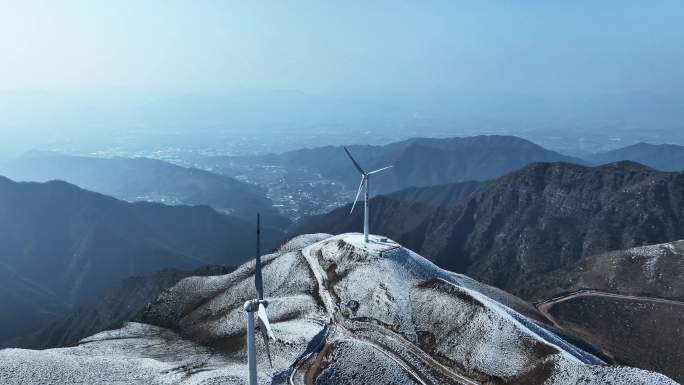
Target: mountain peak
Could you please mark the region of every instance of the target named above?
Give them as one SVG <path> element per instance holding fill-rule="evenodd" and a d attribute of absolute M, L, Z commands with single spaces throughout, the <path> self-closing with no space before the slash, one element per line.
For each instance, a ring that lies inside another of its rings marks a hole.
<path fill-rule="evenodd" d="M 602 360 L 557 335 L 552 327 L 530 318 L 535 309 L 515 310 L 522 301 L 466 277 L 440 269 L 419 255 L 384 237 L 372 236 L 369 244 L 364 244 L 360 233 L 331 236 L 320 234 L 297 237 L 263 258 L 264 290 L 269 302 L 267 310 L 276 339 L 271 344 L 272 370 L 268 365 L 263 345 L 257 342 L 259 380 L 276 384 L 313 382 L 322 384 L 386 383 L 389 375 L 398 383 L 471 383 L 492 382 L 571 384 L 581 380 L 590 384 L 675 384 L 667 377 L 639 369 L 604 366 Z M 46 351 L 0 350 L 0 377 L 12 381 L 20 377 L 32 382 L 60 382 L 66 378 L 97 384 L 112 380 L 127 382 L 134 378 L 160 383 L 173 383 L 181 379 L 190 384 L 206 383 L 228 377 L 237 382 L 246 382 L 244 302 L 254 297 L 254 262 L 248 262 L 232 273 L 224 276 L 186 278 L 164 293 L 142 314 L 141 323 L 130 323 L 118 330 L 104 332 L 88 338 L 73 348 Z M 80 358 L 80 365 L 62 365 L 64 355 Z M 27 371 L 42 373 L 40 378 L 31 377 Z M 31 360 L 31 369 L 22 363 Z"/>
<path fill-rule="evenodd" d="M 628 171 L 656 171 L 654 168 L 647 166 L 636 161 L 630 160 L 621 160 L 609 163 L 599 167 L 618 169 Z"/>

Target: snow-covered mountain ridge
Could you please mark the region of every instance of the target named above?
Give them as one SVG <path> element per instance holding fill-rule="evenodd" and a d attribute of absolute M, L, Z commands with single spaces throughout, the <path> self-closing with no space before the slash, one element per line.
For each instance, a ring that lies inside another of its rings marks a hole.
<path fill-rule="evenodd" d="M 638 369 L 605 365 L 600 359 L 572 345 L 552 332 L 531 306 L 513 296 L 460 275 L 440 269 L 422 257 L 388 239 L 374 236 L 368 244 L 363 243 L 362 235 L 353 233 L 335 236 L 316 234 L 297 237 L 263 258 L 265 295 L 269 300 L 268 311 L 276 338 L 271 347 L 273 366 L 269 366 L 261 340 L 257 342 L 260 384 L 444 384 L 519 383 L 574 384 L 578 382 L 604 384 L 675 384 L 665 376 Z M 186 278 L 164 293 L 147 308 L 141 323 L 130 323 L 118 330 L 103 332 L 83 340 L 75 347 L 39 351 L 8 349 L 0 351 L 0 383 L 15 384 L 73 383 L 193 384 L 246 384 L 245 315 L 241 305 L 254 296 L 254 262 L 249 262 L 228 275 Z"/>

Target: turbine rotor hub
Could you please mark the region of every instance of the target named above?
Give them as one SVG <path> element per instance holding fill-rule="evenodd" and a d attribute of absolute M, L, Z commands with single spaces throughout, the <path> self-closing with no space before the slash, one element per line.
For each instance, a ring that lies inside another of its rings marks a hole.
<path fill-rule="evenodd" d="M 260 304 L 266 307 L 268 306 L 268 302 L 269 301 L 265 300 L 252 299 L 245 302 L 243 306 L 243 309 L 248 312 L 257 312 Z"/>

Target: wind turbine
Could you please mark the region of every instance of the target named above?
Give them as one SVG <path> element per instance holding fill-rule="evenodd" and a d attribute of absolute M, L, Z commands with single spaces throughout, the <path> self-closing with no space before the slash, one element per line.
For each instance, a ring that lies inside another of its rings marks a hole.
<path fill-rule="evenodd" d="M 260 215 L 257 213 L 257 231 L 255 271 L 255 285 L 257 294 L 257 298 L 245 302 L 243 307 L 247 316 L 247 342 L 249 375 L 249 385 L 257 385 L 257 368 L 255 342 L 255 330 L 254 313 L 256 312 L 258 325 L 263 338 L 269 362 L 272 365 L 269 346 L 269 341 L 275 338 L 273 333 L 265 310 L 269 303 L 263 297 L 263 284 L 261 267 L 260 244 Z"/>
<path fill-rule="evenodd" d="M 363 188 L 365 190 L 364 213 L 364 242 L 367 243 L 368 241 L 369 227 L 368 217 L 369 205 L 369 179 L 371 175 L 376 174 L 380 172 L 388 169 L 393 166 L 384 167 L 370 172 L 365 172 L 356 161 L 346 147 L 343 147 L 345 151 L 353 163 L 356 168 L 361 174 L 361 181 L 352 207 L 350 211 L 350 215 L 354 209 Z"/>

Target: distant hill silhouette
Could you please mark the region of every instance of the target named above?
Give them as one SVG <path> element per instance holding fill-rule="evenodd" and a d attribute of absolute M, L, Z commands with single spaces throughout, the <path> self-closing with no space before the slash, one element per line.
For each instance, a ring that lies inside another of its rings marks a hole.
<path fill-rule="evenodd" d="M 394 165 L 392 169 L 373 177 L 371 190 L 376 193 L 387 193 L 414 186 L 428 186 L 472 180 L 479 181 L 492 179 L 534 162 L 562 161 L 585 164 L 583 160 L 563 155 L 546 149 L 527 140 L 512 136 L 483 136 L 444 138 L 416 138 L 381 146 L 359 145 L 347 146 L 363 168 L 369 171 L 389 165 Z M 286 168 L 305 168 L 322 175 L 326 178 L 338 181 L 355 190 L 359 182 L 359 176 L 340 145 L 321 147 L 260 156 L 214 158 L 208 161 L 220 172 L 231 175 L 231 164 L 263 164 L 276 165 Z"/>
<path fill-rule="evenodd" d="M 642 142 L 622 148 L 602 153 L 596 154 L 586 159 L 596 164 L 602 164 L 625 160 L 633 161 L 664 171 L 680 171 L 684 170 L 684 146 L 669 144 L 665 144 L 655 145 Z"/>
<path fill-rule="evenodd" d="M 94 191 L 129 201 L 157 201 L 169 204 L 207 205 L 230 214 L 250 219 L 259 211 L 277 220 L 272 221 L 282 227 L 287 226 L 287 219 L 277 217 L 277 212 L 261 188 L 229 177 L 194 168 L 186 168 L 159 160 L 146 158 L 100 158 L 66 155 L 57 153 L 33 151 L 0 166 L 0 173 L 15 180 L 44 182 L 52 180 L 63 180 L 88 190 Z"/>
<path fill-rule="evenodd" d="M 3 328 L 0 332 L 1 341 L 21 331 L 29 331 L 37 326 L 24 320 L 51 319 L 63 308 L 76 306 L 94 298 L 118 280 L 130 276 L 150 274 L 164 268 L 190 269 L 209 264 L 238 264 L 254 254 L 254 227 L 244 220 L 222 214 L 206 206 L 167 206 L 156 203 L 129 203 L 78 188 L 65 182 L 17 183 L 0 176 L 0 274 L 4 278 L 0 285 L 7 289 L 0 301 L 0 309 L 12 308 L 17 310 L 3 313 Z M 275 246 L 281 232 L 266 227 L 263 232 L 264 248 Z M 19 309 L 29 309 L 22 314 Z"/>

